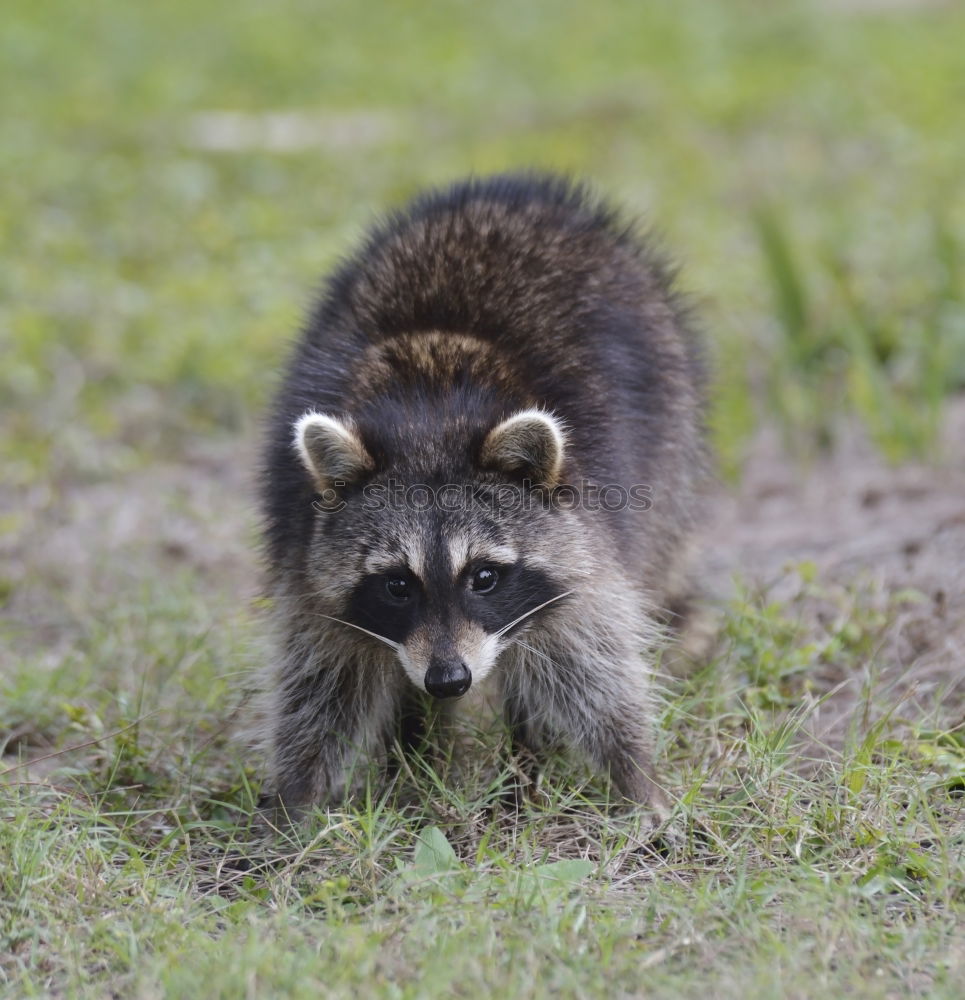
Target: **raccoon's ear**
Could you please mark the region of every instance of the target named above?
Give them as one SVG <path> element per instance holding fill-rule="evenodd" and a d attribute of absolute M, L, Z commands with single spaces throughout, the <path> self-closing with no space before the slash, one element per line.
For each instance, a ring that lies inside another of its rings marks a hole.
<path fill-rule="evenodd" d="M 374 463 L 363 443 L 354 422 L 350 417 L 340 418 L 314 412 L 307 412 L 294 423 L 294 444 L 301 460 L 321 492 L 353 481 L 374 468 Z"/>
<path fill-rule="evenodd" d="M 534 485 L 552 487 L 557 485 L 562 469 L 565 446 L 565 435 L 562 423 L 551 413 L 536 409 L 528 409 L 514 414 L 489 431 L 484 441 L 480 455 L 481 465 L 529 480 Z"/>

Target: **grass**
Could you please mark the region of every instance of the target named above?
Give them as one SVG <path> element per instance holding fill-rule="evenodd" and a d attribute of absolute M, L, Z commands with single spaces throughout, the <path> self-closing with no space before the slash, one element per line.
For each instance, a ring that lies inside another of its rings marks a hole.
<path fill-rule="evenodd" d="M 230 738 L 248 670 L 262 659 L 250 495 L 251 441 L 287 343 L 320 276 L 379 210 L 425 185 L 470 172 L 534 165 L 578 171 L 651 223 L 683 263 L 682 279 L 705 323 L 717 376 L 711 424 L 724 475 L 737 484 L 759 430 L 779 427 L 785 451 L 808 469 L 858 421 L 888 460 L 939 459 L 947 402 L 965 387 L 963 10 L 954 4 L 736 3 L 444 4 L 305 2 L 9 3 L 0 34 L 0 167 L 9 179 L 0 208 L 0 399 L 0 957 L 0 996 L 706 996 L 959 996 L 965 972 L 965 750 L 958 664 L 924 679 L 903 675 L 893 633 L 929 596 L 796 566 L 775 589 L 750 579 L 727 608 L 711 661 L 665 680 L 661 757 L 678 807 L 670 828 L 651 839 L 643 819 L 607 809 L 607 789 L 567 760 L 554 761 L 519 816 L 501 805 L 493 739 L 483 739 L 463 780 L 424 768 L 267 846 L 252 825 L 261 763 Z"/>
<path fill-rule="evenodd" d="M 965 746 L 959 734 L 914 727 L 898 740 L 887 717 L 861 726 L 872 699 L 855 705 L 855 725 L 838 749 L 819 744 L 807 726 L 828 693 L 816 667 L 850 666 L 851 651 L 873 641 L 878 615 L 866 606 L 845 641 L 834 621 L 816 643 L 804 637 L 791 605 L 780 610 L 746 595 L 732 608 L 719 658 L 684 681 L 665 705 L 666 752 L 680 804 L 669 832 L 651 840 L 634 817 L 607 810 L 605 785 L 588 780 L 564 760 L 552 765 L 520 815 L 506 811 L 487 740 L 460 783 L 426 763 L 388 790 L 374 783 L 364 801 L 319 815 L 315 824 L 265 844 L 250 827 L 258 777 L 214 727 L 220 689 L 199 698 L 191 679 L 225 652 L 222 638 L 157 686 L 150 677 L 126 715 L 113 698 L 111 729 L 86 706 L 62 706 L 73 746 L 47 781 L 40 761 L 7 788 L 0 831 L 2 972 L 13 995 L 276 995 L 468 996 L 499 989 L 513 996 L 698 995 L 711 977 L 722 995 L 956 995 L 965 963 L 961 915 L 965 882 Z"/>

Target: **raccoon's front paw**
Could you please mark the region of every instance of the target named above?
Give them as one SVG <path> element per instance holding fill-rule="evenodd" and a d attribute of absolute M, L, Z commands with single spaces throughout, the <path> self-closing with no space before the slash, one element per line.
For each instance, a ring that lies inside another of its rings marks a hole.
<path fill-rule="evenodd" d="M 661 859 L 665 860 L 679 854 L 687 844 L 687 823 L 679 808 L 672 807 L 667 796 L 661 791 L 659 801 L 655 803 L 641 804 L 624 801 L 613 815 L 613 821 L 625 835 L 627 844 L 626 853 L 653 862 Z"/>
<path fill-rule="evenodd" d="M 277 792 L 266 792 L 261 795 L 257 804 L 257 809 L 254 819 L 255 825 L 265 832 L 274 832 L 285 831 L 298 824 L 305 814 L 304 806 L 289 805 Z"/>
<path fill-rule="evenodd" d="M 620 824 L 626 845 L 614 858 L 615 869 L 619 869 L 626 865 L 634 869 L 643 866 L 655 866 L 681 859 L 688 843 L 685 826 L 677 817 L 665 822 L 652 814 L 639 814 L 632 817 L 623 817 Z"/>
<path fill-rule="evenodd" d="M 626 765 L 614 767 L 611 772 L 614 788 L 619 796 L 617 803 L 628 811 L 652 814 L 660 822 L 666 821 L 671 815 L 673 811 L 670 799 L 660 784 L 650 776 L 649 769 L 645 769 L 631 759 Z"/>

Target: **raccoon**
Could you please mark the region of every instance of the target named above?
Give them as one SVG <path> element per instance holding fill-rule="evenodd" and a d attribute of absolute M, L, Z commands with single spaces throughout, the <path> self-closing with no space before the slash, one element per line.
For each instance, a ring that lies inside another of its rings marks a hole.
<path fill-rule="evenodd" d="M 654 769 L 651 667 L 662 611 L 680 596 L 706 466 L 702 427 L 702 367 L 698 342 L 667 266 L 650 245 L 583 185 L 554 175 L 514 174 L 466 181 L 424 194 L 379 224 L 330 278 L 290 359 L 271 413 L 264 458 L 262 494 L 268 583 L 279 645 L 267 682 L 271 804 L 293 815 L 351 793 L 360 763 L 382 757 L 419 700 L 452 702 L 480 689 L 499 700 L 515 744 L 533 754 L 562 743 L 582 752 L 629 802 L 660 809 L 664 801 Z"/>

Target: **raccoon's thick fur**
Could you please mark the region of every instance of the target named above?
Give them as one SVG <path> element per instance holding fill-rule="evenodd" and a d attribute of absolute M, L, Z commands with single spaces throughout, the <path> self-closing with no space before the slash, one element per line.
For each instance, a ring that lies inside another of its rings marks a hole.
<path fill-rule="evenodd" d="M 699 351 L 666 267 L 652 249 L 583 187 L 554 176 L 521 174 L 466 181 L 422 196 L 378 226 L 331 278 L 295 350 L 275 401 L 262 472 L 268 583 L 280 636 L 267 687 L 272 801 L 291 813 L 342 798 L 365 760 L 380 759 L 420 694 L 448 700 L 481 688 L 499 697 L 515 740 L 531 751 L 562 741 L 608 771 L 619 794 L 635 803 L 658 806 L 663 799 L 653 770 L 650 666 L 660 611 L 678 598 L 704 470 Z"/>

